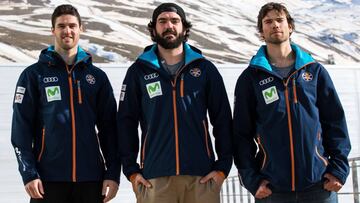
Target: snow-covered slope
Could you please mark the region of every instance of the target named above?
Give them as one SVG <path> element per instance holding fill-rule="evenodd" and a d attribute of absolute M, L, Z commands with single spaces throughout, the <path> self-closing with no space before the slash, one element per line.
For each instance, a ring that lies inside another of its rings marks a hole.
<path fill-rule="evenodd" d="M 83 19 L 86 31 L 82 34 L 80 45 L 93 54 L 96 62 L 131 62 L 142 52 L 143 47 L 152 43 L 146 28 L 155 7 L 165 1 L 125 0 L 0 0 L 0 62 L 12 62 L 29 63 L 36 60 L 40 50 L 53 42 L 50 30 L 51 24 L 50 19 L 53 9 L 59 4 L 70 3 L 77 7 Z M 247 0 L 228 0 L 224 1 L 206 0 L 190 1 L 178 0 L 174 1 L 182 6 L 186 12 L 189 20 L 193 23 L 189 42 L 202 50 L 207 57 L 218 63 L 247 63 L 262 43 L 259 39 L 256 28 L 257 14 L 262 5 L 269 1 L 259 0 L 255 1 Z M 296 21 L 296 30 L 292 37 L 293 42 L 298 44 L 309 52 L 318 60 L 326 63 L 329 54 L 333 55 L 337 64 L 360 63 L 360 0 L 294 0 L 292 1 L 283 1 Z"/>

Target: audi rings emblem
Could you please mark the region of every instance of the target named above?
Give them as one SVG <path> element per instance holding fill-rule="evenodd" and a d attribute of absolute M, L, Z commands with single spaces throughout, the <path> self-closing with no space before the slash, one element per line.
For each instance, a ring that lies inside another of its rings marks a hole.
<path fill-rule="evenodd" d="M 194 68 L 190 70 L 190 74 L 195 77 L 199 77 L 201 74 L 201 70 L 198 68 Z"/>
<path fill-rule="evenodd" d="M 144 76 L 144 79 L 147 80 L 155 79 L 155 78 L 159 77 L 159 74 L 155 72 L 156 73 L 152 73 Z"/>
<path fill-rule="evenodd" d="M 92 85 L 96 83 L 96 81 L 94 77 L 95 76 L 90 75 L 92 74 L 87 74 L 86 77 L 86 81 L 90 84 Z"/>
<path fill-rule="evenodd" d="M 268 78 L 261 80 L 259 83 L 260 86 L 267 84 L 273 81 L 274 79 L 274 77 L 268 77 Z"/>
<path fill-rule="evenodd" d="M 47 83 L 58 82 L 58 77 L 44 77 L 43 80 L 44 83 Z"/>

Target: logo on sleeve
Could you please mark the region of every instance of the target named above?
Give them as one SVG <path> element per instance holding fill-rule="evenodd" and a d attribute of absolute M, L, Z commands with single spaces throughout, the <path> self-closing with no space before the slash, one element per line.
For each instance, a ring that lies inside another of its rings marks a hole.
<path fill-rule="evenodd" d="M 121 90 L 120 97 L 120 101 L 124 101 L 126 92 L 126 89 L 127 85 L 125 84 L 123 84 Z"/>
<path fill-rule="evenodd" d="M 16 93 L 25 94 L 26 88 L 25 88 L 21 86 L 17 86 Z"/>
<path fill-rule="evenodd" d="M 22 103 L 26 89 L 26 88 L 21 86 L 17 86 L 16 91 L 15 97 L 14 99 L 14 103 L 22 104 Z"/>
<path fill-rule="evenodd" d="M 274 86 L 271 87 L 266 89 L 262 91 L 263 96 L 266 104 L 269 104 L 279 99 L 276 87 Z"/>
<path fill-rule="evenodd" d="M 61 100 L 61 93 L 60 86 L 48 86 L 50 87 L 46 87 L 45 90 L 47 98 L 48 103 L 49 102 L 59 100 Z"/>
<path fill-rule="evenodd" d="M 156 97 L 157 96 L 161 96 L 162 94 L 161 84 L 160 81 L 158 81 L 156 82 L 150 83 L 146 85 L 146 88 L 150 98 Z"/>
<path fill-rule="evenodd" d="M 23 99 L 24 95 L 22 94 L 16 94 L 15 96 L 14 103 L 17 103 L 22 104 Z"/>

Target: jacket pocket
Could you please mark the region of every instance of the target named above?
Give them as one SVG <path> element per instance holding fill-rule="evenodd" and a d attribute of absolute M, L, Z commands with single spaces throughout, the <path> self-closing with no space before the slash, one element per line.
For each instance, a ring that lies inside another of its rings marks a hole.
<path fill-rule="evenodd" d="M 145 136 L 143 146 L 142 144 L 141 157 L 141 162 L 140 167 L 141 169 L 144 168 L 144 164 L 145 156 L 146 150 L 145 152 L 146 148 L 146 144 L 148 135 L 148 131 Z"/>
<path fill-rule="evenodd" d="M 76 80 L 78 93 L 78 103 L 81 104 L 82 104 L 82 94 L 80 80 Z"/>
<path fill-rule="evenodd" d="M 37 161 L 40 162 L 41 159 L 44 151 L 45 145 L 45 127 L 42 128 L 41 142 L 41 146 L 40 153 L 39 153 Z"/>
<path fill-rule="evenodd" d="M 323 162 L 325 167 L 328 165 L 328 161 L 321 155 L 320 154 L 318 150 L 318 148 L 319 147 L 315 146 L 315 153 L 319 159 Z"/>
<path fill-rule="evenodd" d="M 260 150 L 263 154 L 263 158 L 260 170 L 263 170 L 265 166 L 267 159 L 267 155 L 264 147 L 261 141 L 260 136 L 259 134 L 257 137 L 257 142 L 259 146 Z"/>
<path fill-rule="evenodd" d="M 326 158 L 320 154 L 319 150 L 318 149 L 318 145 L 316 145 L 315 148 L 315 153 L 318 158 L 323 162 L 325 167 L 328 165 L 328 162 Z M 317 137 L 320 145 L 321 141 L 320 143 L 321 139 L 321 135 L 319 131 L 317 135 Z"/>
<path fill-rule="evenodd" d="M 209 157 L 209 159 L 211 158 L 211 154 L 209 145 L 208 136 L 207 126 L 205 120 L 202 121 L 204 130 L 205 143 L 208 157 Z"/>
<path fill-rule="evenodd" d="M 184 74 L 181 75 L 180 86 L 180 97 L 183 98 L 184 96 Z"/>

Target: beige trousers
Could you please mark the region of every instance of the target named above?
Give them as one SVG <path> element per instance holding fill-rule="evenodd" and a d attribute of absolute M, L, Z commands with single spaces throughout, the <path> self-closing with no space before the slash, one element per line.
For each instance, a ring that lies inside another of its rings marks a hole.
<path fill-rule="evenodd" d="M 202 177 L 196 176 L 167 176 L 148 180 L 152 184 L 152 188 L 147 188 L 142 185 L 139 185 L 136 192 L 137 203 L 220 203 L 220 191 L 221 187 L 212 179 L 206 183 L 202 184 L 199 182 Z"/>

